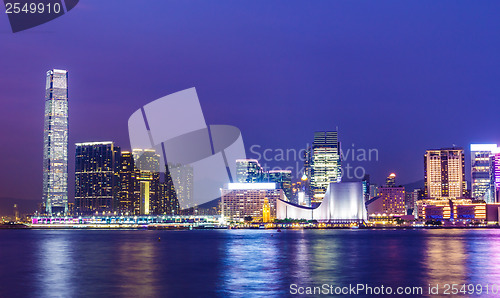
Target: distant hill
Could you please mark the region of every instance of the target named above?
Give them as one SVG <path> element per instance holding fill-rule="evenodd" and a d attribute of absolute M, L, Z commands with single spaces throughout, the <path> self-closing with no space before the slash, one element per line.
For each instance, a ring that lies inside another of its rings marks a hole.
<path fill-rule="evenodd" d="M 199 207 L 197 208 L 204 209 L 209 209 L 214 207 L 218 207 L 220 200 L 220 198 L 218 198 L 213 200 L 197 206 Z"/>
<path fill-rule="evenodd" d="M 424 187 L 424 179 L 403 185 L 403 188 L 404 186 L 406 192 L 411 192 L 415 189 L 419 189 Z"/>

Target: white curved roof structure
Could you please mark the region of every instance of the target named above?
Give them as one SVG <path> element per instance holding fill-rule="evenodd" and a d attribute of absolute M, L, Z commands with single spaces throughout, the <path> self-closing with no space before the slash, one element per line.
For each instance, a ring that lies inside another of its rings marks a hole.
<path fill-rule="evenodd" d="M 367 220 L 367 213 L 364 201 L 363 193 L 362 182 L 345 182 L 341 183 L 330 183 L 322 202 L 318 207 L 314 208 L 296 205 L 286 201 L 280 200 L 277 201 L 277 219 L 300 219 L 324 221 L 360 221 Z"/>

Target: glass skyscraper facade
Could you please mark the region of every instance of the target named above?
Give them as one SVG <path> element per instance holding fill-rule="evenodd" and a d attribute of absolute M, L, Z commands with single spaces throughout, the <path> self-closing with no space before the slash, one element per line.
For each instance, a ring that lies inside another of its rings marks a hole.
<path fill-rule="evenodd" d="M 43 203 L 45 207 L 45 213 L 50 214 L 66 214 L 68 211 L 68 72 L 64 70 L 53 69 L 48 71 L 46 75 L 44 122 L 43 172 Z"/>
<path fill-rule="evenodd" d="M 290 170 L 272 170 L 265 173 L 264 176 L 263 182 L 277 183 L 276 184 L 276 188 L 281 189 L 283 190 L 287 200 L 292 201 L 292 174 Z"/>
<path fill-rule="evenodd" d="M 492 178 L 491 174 L 493 173 L 491 166 L 494 161 L 492 162 L 491 158 L 497 150 L 497 144 L 470 144 L 471 158 L 471 184 L 472 190 L 471 194 L 472 198 L 484 200 L 488 203 L 494 203 L 494 188 L 492 182 Z"/>
<path fill-rule="evenodd" d="M 264 171 L 257 160 L 253 159 L 237 159 L 236 162 L 236 169 L 237 173 L 236 182 L 241 183 L 251 183 L 262 182 L 264 178 Z"/>
<path fill-rule="evenodd" d="M 310 186 L 311 194 L 313 198 L 313 202 L 321 202 L 330 183 L 335 182 L 337 183 L 341 181 L 342 172 L 341 171 L 341 159 L 340 144 L 338 140 L 338 131 L 320 131 L 314 133 L 314 141 L 311 149 L 310 160 L 311 158 L 310 165 L 311 169 Z"/>
<path fill-rule="evenodd" d="M 498 149 L 496 149 L 492 154 L 490 158 L 490 188 L 488 193 L 489 197 L 489 202 L 492 203 L 498 203 L 500 200 L 500 153 Z"/>

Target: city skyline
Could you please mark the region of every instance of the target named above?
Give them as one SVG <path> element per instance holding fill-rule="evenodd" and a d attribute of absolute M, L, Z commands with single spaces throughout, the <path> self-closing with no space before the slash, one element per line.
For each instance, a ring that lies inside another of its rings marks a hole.
<path fill-rule="evenodd" d="M 499 94 L 494 78 L 497 71 L 499 42 L 491 38 L 498 8 L 478 6 L 464 21 L 451 16 L 466 10 L 466 6 L 423 8 L 410 3 L 411 15 L 399 16 L 400 10 L 379 5 L 370 10 L 356 8 L 351 4 L 321 4 L 338 15 L 339 19 L 308 9 L 305 13 L 318 14 L 313 22 L 301 22 L 303 29 L 295 38 L 286 39 L 287 34 L 296 33 L 296 16 L 301 14 L 293 1 L 284 12 L 260 15 L 262 21 L 274 20 L 266 35 L 259 37 L 252 33 L 250 20 L 236 7 L 219 6 L 222 16 L 218 24 L 209 23 L 202 3 L 190 13 L 194 21 L 189 24 L 181 21 L 180 29 L 187 38 L 169 42 L 174 37 L 170 25 L 158 28 L 166 40 L 153 39 L 157 46 L 142 50 L 127 41 L 148 38 L 148 27 L 158 15 L 154 13 L 150 19 L 140 14 L 139 21 L 125 24 L 115 17 L 132 12 L 126 2 L 112 17 L 104 13 L 111 6 L 103 2 L 103 11 L 95 10 L 96 2 L 89 2 L 74 8 L 70 17 L 60 18 L 28 32 L 4 37 L 6 41 L 0 47 L 13 57 L 2 61 L 2 68 L 11 70 L 0 75 L 0 98 L 8 105 L 1 123 L 8 128 L 5 138 L 27 149 L 22 153 L 9 146 L 3 146 L 4 155 L 13 157 L 5 161 L 6 171 L 1 174 L 3 197 L 38 200 L 42 192 L 41 185 L 20 186 L 21 169 L 34 169 L 25 174 L 28 181 L 40 181 L 42 176 L 35 168 L 40 168 L 42 144 L 40 133 L 40 91 L 44 88 L 39 74 L 54 67 L 71 70 L 69 165 L 74 163 L 73 143 L 112 140 L 127 150 L 126 119 L 130 113 L 153 99 L 195 85 L 205 99 L 202 103 L 208 121 L 214 123 L 228 123 L 241 128 L 247 151 L 251 145 L 261 145 L 263 149 L 302 149 L 310 140 L 312 131 L 338 129 L 343 148 L 377 148 L 381 159 L 363 164 L 375 183 L 381 184 L 387 173 L 396 172 L 402 184 L 422 179 L 424 169 L 420 157 L 428 148 L 450 147 L 454 144 L 466 148 L 466 173 L 470 167 L 468 143 L 499 143 L 494 113 Z M 126 29 L 135 33 L 129 38 L 107 41 L 96 24 L 86 22 L 90 16 L 110 25 L 109 31 L 116 32 Z M 53 43 L 64 35 L 69 41 L 59 46 L 65 49 L 58 55 L 50 55 L 43 46 L 32 56 L 33 41 L 44 46 Z M 204 23 L 202 33 L 215 39 L 222 50 L 212 50 L 197 31 Z M 479 116 L 468 114 L 478 104 L 492 107 Z M 377 43 L 370 38 L 367 29 L 372 24 L 377 25 Z M 75 36 L 68 32 L 76 26 L 85 29 L 89 34 Z M 256 113 L 263 119 L 273 119 L 280 125 L 271 125 L 266 121 L 253 121 L 255 115 L 249 111 Z M 225 49 L 231 45 L 241 54 L 230 56 Z M 149 73 L 147 80 L 137 79 L 131 73 Z M 219 73 L 216 79 L 203 70 L 213 68 Z M 239 34 L 222 25 L 234 22 Z M 280 55 L 284 45 L 291 51 L 287 56 Z M 14 128 L 9 124 L 20 119 L 24 123 Z M 178 54 L 176 63 L 164 53 Z M 184 11 L 183 5 L 173 5 L 173 11 Z M 15 38 L 18 49 L 8 45 L 8 41 Z M 90 45 L 83 52 L 76 46 L 83 43 Z M 199 55 L 198 48 L 207 48 L 200 61 Z M 246 42 L 253 42 L 254 46 L 244 51 Z M 43 32 L 56 29 L 57 33 L 49 36 Z M 298 42 L 304 38 L 308 41 L 306 48 Z M 444 115 L 439 112 L 446 107 L 452 110 Z M 330 43 L 322 38 L 331 33 Z M 260 5 L 254 4 L 248 9 L 257 10 Z M 445 104 L 451 100 L 457 103 L 451 107 Z M 439 28 L 442 35 L 428 28 Z M 403 26 L 392 26 L 396 22 L 401 22 Z M 217 33 L 221 26 L 225 35 Z M 270 43 L 269 47 L 260 46 L 266 42 Z M 425 17 L 425 25 L 418 21 Z"/>

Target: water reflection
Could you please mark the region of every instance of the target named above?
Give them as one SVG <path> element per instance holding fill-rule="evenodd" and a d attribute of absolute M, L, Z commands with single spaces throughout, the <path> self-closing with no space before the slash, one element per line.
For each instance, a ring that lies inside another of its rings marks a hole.
<path fill-rule="evenodd" d="M 468 240 L 464 241 L 467 250 L 466 253 L 468 257 L 467 265 L 469 269 L 469 282 L 476 284 L 480 284 L 484 285 L 489 284 L 491 285 L 496 284 L 500 289 L 500 231 L 496 230 L 484 230 L 482 231 L 477 231 L 473 234 L 469 234 Z"/>
<path fill-rule="evenodd" d="M 221 292 L 225 295 L 229 294 L 231 295 L 242 296 L 249 293 L 255 295 L 268 296 L 277 295 L 280 291 L 279 281 L 283 273 L 279 269 L 278 263 L 280 259 L 280 250 L 278 246 L 279 238 L 274 236 L 274 231 L 263 231 L 233 230 L 228 232 L 228 237 L 225 248 L 224 263 L 221 281 L 222 281 L 222 287 Z"/>
<path fill-rule="evenodd" d="M 38 293 L 43 297 L 74 297 L 73 287 L 67 285 L 73 284 L 74 270 L 74 254 L 72 236 L 65 231 L 50 231 L 41 237 L 39 245 L 31 247 L 37 251 L 38 268 L 36 269 Z"/>
<path fill-rule="evenodd" d="M 158 290 L 159 284 L 158 275 L 158 267 L 156 247 L 155 246 L 157 243 L 148 239 L 144 242 L 130 241 L 130 240 L 117 246 L 117 260 L 116 269 L 117 279 L 120 285 L 119 290 L 120 296 L 147 297 L 159 296 Z"/>
<path fill-rule="evenodd" d="M 426 271 L 428 278 L 428 283 L 433 285 L 438 284 L 442 285 L 447 284 L 464 284 L 467 280 L 467 274 L 466 265 L 467 257 L 464 246 L 465 241 L 465 234 L 471 232 L 464 230 L 424 230 L 426 242 L 423 248 L 425 252 L 425 261 Z"/>
<path fill-rule="evenodd" d="M 174 297 L 225 296 L 287 296 L 290 292 L 290 284 L 311 287 L 323 285 L 344 286 L 361 283 L 371 286 L 422 286 L 426 291 L 429 284 L 500 284 L 500 230 L 304 230 L 300 231 L 286 230 L 280 233 L 269 230 L 174 231 L 98 231 L 86 230 L 48 231 L 33 230 L 29 231 L 4 231 L 0 253 L 4 284 L 9 284 L 13 290 L 0 288 L 0 297 L 21 296 L 66 297 L 121 296 L 170 296 Z M 18 254 L 24 258 L 15 258 Z"/>

